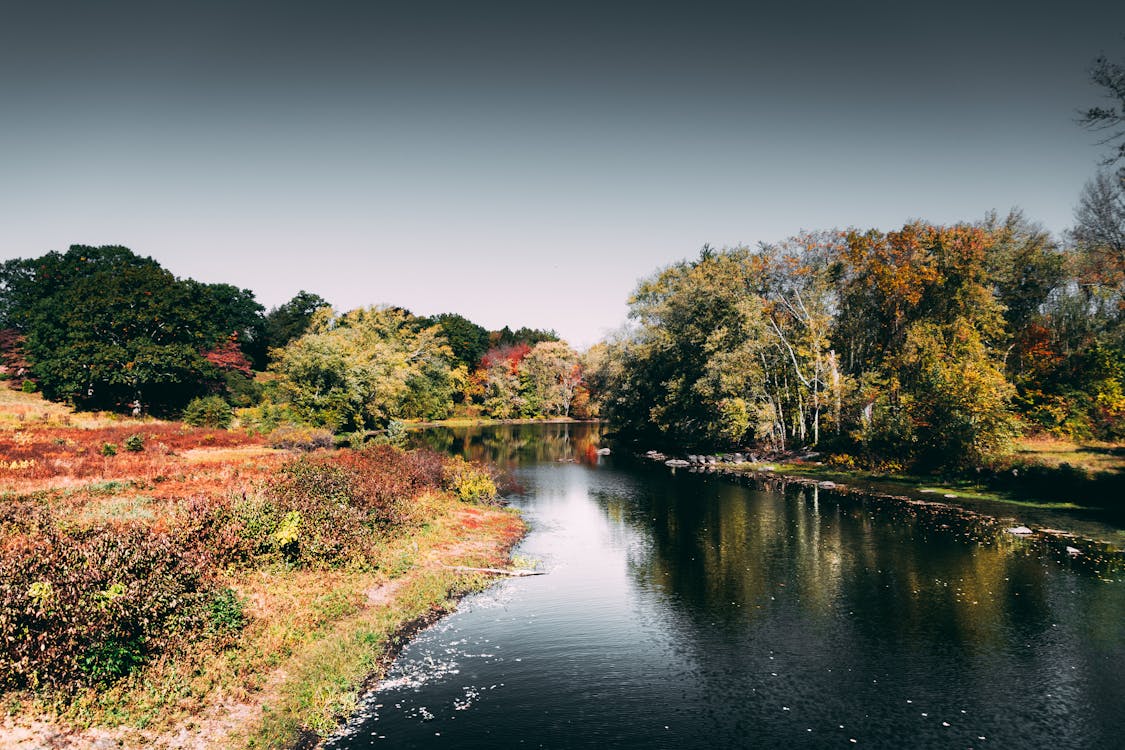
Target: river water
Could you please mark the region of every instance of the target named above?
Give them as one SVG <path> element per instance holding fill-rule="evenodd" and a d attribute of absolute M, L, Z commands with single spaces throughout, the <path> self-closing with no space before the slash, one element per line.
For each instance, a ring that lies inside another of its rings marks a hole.
<path fill-rule="evenodd" d="M 533 529 L 516 553 L 547 574 L 505 581 L 464 601 L 459 611 L 417 635 L 341 734 L 328 742 L 331 748 L 740 748 L 744 747 L 1113 748 L 1125 747 L 1125 583 L 1118 575 L 1098 573 L 1008 534 L 988 534 L 972 522 L 926 515 L 812 488 L 756 489 L 728 481 L 594 454 L 602 429 L 595 425 L 535 425 L 426 432 L 415 439 L 429 446 L 506 465 L 520 486 L 511 498 Z"/>

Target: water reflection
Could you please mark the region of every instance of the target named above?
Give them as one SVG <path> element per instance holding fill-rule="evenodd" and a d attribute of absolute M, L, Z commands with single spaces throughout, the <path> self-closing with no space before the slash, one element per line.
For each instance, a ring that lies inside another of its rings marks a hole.
<path fill-rule="evenodd" d="M 596 425 L 519 425 L 418 436 L 468 458 L 487 458 L 513 468 L 527 494 L 514 500 L 534 526 L 520 553 L 539 559 L 549 575 L 502 583 L 420 638 L 405 651 L 388 683 L 370 698 L 367 710 L 332 747 L 369 747 L 384 738 L 394 747 L 504 747 L 522 744 L 544 747 L 813 747 L 857 745 L 881 747 L 1116 747 L 1125 727 L 1120 705 L 1125 698 L 1125 592 L 1122 581 L 1106 581 L 1060 562 L 1026 541 L 1000 533 L 981 521 L 807 488 L 753 489 L 717 479 L 597 457 L 601 428 Z"/>
<path fill-rule="evenodd" d="M 626 492 L 595 492 L 609 523 L 624 521 L 651 540 L 648 554 L 629 560 L 639 591 L 656 592 L 696 663 L 702 664 L 714 697 L 734 693 L 774 701 L 785 718 L 757 713 L 768 737 L 800 715 L 813 733 L 842 732 L 894 746 L 919 720 L 933 718 L 937 736 L 972 745 L 982 735 L 1025 747 L 1051 739 L 1051 746 L 1111 746 L 1125 725 L 1104 696 L 1125 697 L 1122 678 L 1106 665 L 1125 663 L 1125 604 L 1120 583 L 1108 584 L 1066 569 L 1024 541 L 1007 535 L 989 535 L 973 520 L 935 518 L 931 513 L 887 512 L 880 504 L 800 486 L 781 493 L 753 490 L 702 477 L 671 477 L 655 468 Z M 737 733 L 731 722 L 716 721 L 712 731 Z M 1105 707 L 1094 719 L 1087 710 L 1091 704 Z"/>
<path fill-rule="evenodd" d="M 408 433 L 408 444 L 412 447 L 423 447 L 473 460 L 488 462 L 510 469 L 518 465 L 548 462 L 570 462 L 596 465 L 600 459 L 597 453 L 607 428 L 601 423 L 549 423 L 482 425 L 458 427 L 439 427 L 414 430 Z"/>

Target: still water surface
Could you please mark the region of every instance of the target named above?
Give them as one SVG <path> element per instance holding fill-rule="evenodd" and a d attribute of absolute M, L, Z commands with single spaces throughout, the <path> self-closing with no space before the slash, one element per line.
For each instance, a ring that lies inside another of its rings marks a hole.
<path fill-rule="evenodd" d="M 984 536 L 977 530 L 810 488 L 761 491 L 718 479 L 595 455 L 601 431 L 597 425 L 536 425 L 426 432 L 417 439 L 431 446 L 508 466 L 521 486 L 513 499 L 533 528 L 518 550 L 548 574 L 502 581 L 414 639 L 342 734 L 328 742 L 331 748 L 594 748 L 846 747 L 981 748 L 1117 748 L 1125 746 L 1125 584 L 1051 558 L 1022 539 Z"/>

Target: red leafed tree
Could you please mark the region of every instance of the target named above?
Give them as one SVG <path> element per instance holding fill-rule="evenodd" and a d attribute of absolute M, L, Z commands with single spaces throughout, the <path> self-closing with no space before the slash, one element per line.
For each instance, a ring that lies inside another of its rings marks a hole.
<path fill-rule="evenodd" d="M 251 364 L 239 347 L 237 333 L 232 333 L 229 338 L 216 345 L 210 350 L 204 353 L 206 360 L 222 371 L 236 371 L 247 377 L 251 377 Z"/>
<path fill-rule="evenodd" d="M 525 342 L 491 349 L 481 357 L 480 369 L 486 371 L 496 364 L 506 360 L 512 374 L 516 374 L 519 366 L 522 361 L 531 350 L 531 346 Z"/>

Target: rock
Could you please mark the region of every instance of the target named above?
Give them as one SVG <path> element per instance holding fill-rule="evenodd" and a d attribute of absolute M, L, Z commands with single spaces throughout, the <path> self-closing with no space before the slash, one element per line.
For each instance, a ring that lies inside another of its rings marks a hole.
<path fill-rule="evenodd" d="M 690 465 L 688 461 L 681 459 L 669 459 L 664 462 L 666 466 L 673 467 L 686 467 Z"/>
<path fill-rule="evenodd" d="M 1069 556 L 1073 557 L 1077 557 L 1081 554 L 1081 550 L 1072 546 L 1067 546 L 1065 549 Z"/>
<path fill-rule="evenodd" d="M 818 483 L 818 487 L 826 489 L 832 489 L 837 486 L 835 482 L 826 480 L 827 481 L 822 481 Z"/>
<path fill-rule="evenodd" d="M 606 456 L 611 455 L 611 448 L 599 448 L 596 452 L 597 455 L 602 456 Z"/>
<path fill-rule="evenodd" d="M 1022 526 L 1012 527 L 1007 529 L 1008 533 L 1019 536 L 1025 536 L 1034 533 L 1032 529 L 1021 525 Z"/>
<path fill-rule="evenodd" d="M 731 460 L 735 463 L 742 463 L 746 460 L 744 454 L 740 453 L 734 453 Z"/>

